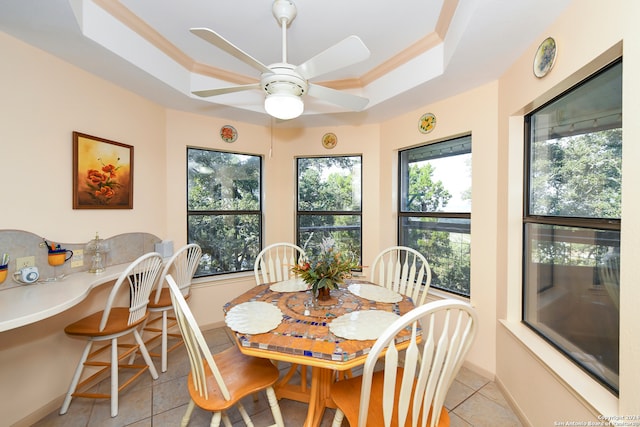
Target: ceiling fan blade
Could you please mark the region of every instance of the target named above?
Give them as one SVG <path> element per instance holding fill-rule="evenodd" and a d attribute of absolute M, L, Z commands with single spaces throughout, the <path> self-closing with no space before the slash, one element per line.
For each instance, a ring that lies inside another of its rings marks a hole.
<path fill-rule="evenodd" d="M 362 61 L 366 59 L 370 56 L 370 51 L 358 36 L 352 35 L 339 42 L 313 57 L 297 67 L 296 71 L 301 74 L 304 78 L 308 79 L 340 69 Z"/>
<path fill-rule="evenodd" d="M 310 83 L 307 94 L 313 97 L 338 105 L 353 111 L 362 111 L 370 101 L 367 98 L 333 89 L 323 86 Z"/>
<path fill-rule="evenodd" d="M 271 70 L 265 65 L 228 41 L 214 31 L 207 28 L 191 28 L 190 31 L 195 35 L 219 48 L 245 63 L 262 72 L 271 72 Z"/>
<path fill-rule="evenodd" d="M 251 84 L 234 86 L 215 89 L 196 91 L 192 91 L 193 94 L 200 97 L 208 97 L 230 93 L 254 89 L 260 89 L 260 83 L 254 83 L 256 84 Z"/>

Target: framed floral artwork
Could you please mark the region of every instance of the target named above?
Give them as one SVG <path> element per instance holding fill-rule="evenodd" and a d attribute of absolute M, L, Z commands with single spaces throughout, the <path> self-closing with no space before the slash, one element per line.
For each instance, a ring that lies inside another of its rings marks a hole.
<path fill-rule="evenodd" d="M 134 147 L 129 145 L 73 131 L 73 209 L 133 209 L 133 161 Z"/>

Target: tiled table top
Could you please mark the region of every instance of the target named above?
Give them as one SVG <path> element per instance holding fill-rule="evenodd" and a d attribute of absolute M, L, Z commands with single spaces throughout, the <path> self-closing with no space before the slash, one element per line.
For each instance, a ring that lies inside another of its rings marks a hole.
<path fill-rule="evenodd" d="M 261 301 L 270 303 L 279 307 L 283 314 L 283 320 L 276 328 L 269 332 L 255 335 L 236 333 L 237 341 L 245 348 L 260 349 L 297 357 L 306 356 L 338 364 L 350 361 L 361 356 L 365 356 L 376 340 L 348 340 L 336 336 L 328 329 L 331 320 L 344 314 L 360 310 L 380 310 L 389 311 L 401 315 L 414 308 L 414 304 L 410 298 L 405 297 L 399 303 L 381 303 L 361 298 L 348 291 L 345 286 L 331 292 L 331 300 L 313 308 L 310 292 L 274 292 L 269 289 L 269 285 L 261 285 L 253 288 L 223 306 L 225 314 L 233 307 L 244 302 L 253 301 Z M 353 280 L 346 283 L 363 282 Z"/>

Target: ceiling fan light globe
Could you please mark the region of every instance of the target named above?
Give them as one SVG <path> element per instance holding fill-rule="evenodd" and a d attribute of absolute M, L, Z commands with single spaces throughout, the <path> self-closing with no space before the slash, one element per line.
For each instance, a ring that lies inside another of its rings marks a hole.
<path fill-rule="evenodd" d="M 270 116 L 283 120 L 287 120 L 299 117 L 302 113 L 304 109 L 304 104 L 302 100 L 299 96 L 288 93 L 275 93 L 266 95 L 264 106 L 266 111 Z"/>

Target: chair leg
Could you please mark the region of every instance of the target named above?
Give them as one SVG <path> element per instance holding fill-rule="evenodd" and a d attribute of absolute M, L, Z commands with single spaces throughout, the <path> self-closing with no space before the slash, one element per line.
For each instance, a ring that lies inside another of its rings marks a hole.
<path fill-rule="evenodd" d="M 221 419 L 221 412 L 214 412 L 210 423 L 210 427 L 219 427 Z"/>
<path fill-rule="evenodd" d="M 342 421 L 344 417 L 344 414 L 340 409 L 336 409 L 336 411 L 332 425 L 332 427 L 341 427 Z"/>
<path fill-rule="evenodd" d="M 223 412 L 222 415 L 222 420 L 225 427 L 232 427 L 232 424 L 226 412 Z M 248 424 L 251 425 L 253 424 Z"/>
<path fill-rule="evenodd" d="M 158 378 L 158 374 L 149 354 L 140 334 L 136 328 L 133 332 L 135 339 L 139 346 L 139 349 L 146 363 L 149 367 L 149 372 L 150 370 L 151 375 L 154 380 Z"/>
<path fill-rule="evenodd" d="M 90 341 L 88 341 L 85 347 L 80 360 L 77 366 L 73 377 L 64 401 L 59 413 L 61 415 L 66 414 L 70 405 L 72 398 L 72 394 L 74 393 L 81 376 L 82 372 L 84 368 L 84 362 L 86 361 L 93 343 Z"/>
<path fill-rule="evenodd" d="M 191 398 L 190 400 L 186 412 L 182 419 L 181 423 L 181 427 L 187 427 L 188 424 L 193 411 L 195 407 L 195 403 Z"/>
<path fill-rule="evenodd" d="M 113 338 L 111 341 L 111 407 L 111 417 L 116 417 L 118 413 L 118 353 L 117 338 Z"/>
<path fill-rule="evenodd" d="M 267 387 L 266 392 L 267 398 L 273 415 L 276 426 L 280 427 L 284 427 L 284 423 L 281 411 L 278 402 L 275 392 L 273 387 Z"/>
<path fill-rule="evenodd" d="M 166 310 L 162 312 L 162 334 L 161 341 L 162 341 L 161 348 L 161 368 L 162 372 L 167 372 L 167 352 L 168 342 L 167 344 L 168 339 L 167 335 L 168 335 L 167 327 L 168 323 L 167 319 L 168 315 L 168 311 Z"/>
<path fill-rule="evenodd" d="M 252 426 L 253 424 L 247 412 L 241 402 L 236 403 L 236 407 L 240 414 L 246 426 Z"/>

